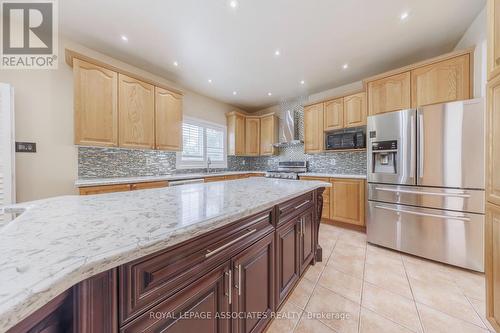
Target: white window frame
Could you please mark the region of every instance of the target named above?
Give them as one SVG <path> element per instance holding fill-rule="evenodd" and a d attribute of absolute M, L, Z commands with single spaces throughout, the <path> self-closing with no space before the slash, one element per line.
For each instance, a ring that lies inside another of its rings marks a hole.
<path fill-rule="evenodd" d="M 210 167 L 213 168 L 227 168 L 227 127 L 219 124 L 191 117 L 185 116 L 183 118 L 183 124 L 186 123 L 191 124 L 205 128 L 209 128 L 223 132 L 223 161 L 212 161 Z M 176 169 L 200 169 L 207 168 L 207 147 L 206 132 L 204 131 L 205 136 L 204 141 L 203 153 L 204 159 L 203 161 L 182 161 L 182 151 L 176 152 Z"/>

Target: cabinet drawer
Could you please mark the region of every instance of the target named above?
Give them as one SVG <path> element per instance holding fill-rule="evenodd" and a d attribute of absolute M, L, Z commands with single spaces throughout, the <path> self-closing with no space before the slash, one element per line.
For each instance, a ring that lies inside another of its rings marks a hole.
<path fill-rule="evenodd" d="M 278 225 L 284 223 L 288 218 L 293 216 L 305 210 L 310 207 L 313 203 L 313 194 L 314 193 L 310 192 L 306 194 L 279 205 L 278 206 Z"/>
<path fill-rule="evenodd" d="M 207 272 L 216 265 L 230 257 L 267 234 L 274 230 L 273 223 L 273 210 L 270 209 L 215 231 L 180 244 L 168 249 L 123 265 L 119 268 L 120 278 L 119 292 L 121 301 L 120 312 L 120 325 L 128 322 L 148 308 L 169 297 Z"/>

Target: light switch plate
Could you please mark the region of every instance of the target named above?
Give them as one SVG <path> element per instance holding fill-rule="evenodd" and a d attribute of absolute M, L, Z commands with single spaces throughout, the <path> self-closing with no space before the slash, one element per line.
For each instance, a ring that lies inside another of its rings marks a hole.
<path fill-rule="evenodd" d="M 32 142 L 16 142 L 15 145 L 15 151 L 18 152 L 36 153 L 36 143 Z"/>

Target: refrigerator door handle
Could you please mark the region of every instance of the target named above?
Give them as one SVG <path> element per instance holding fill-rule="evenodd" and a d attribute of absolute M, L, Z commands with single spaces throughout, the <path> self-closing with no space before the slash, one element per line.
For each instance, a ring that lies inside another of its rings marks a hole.
<path fill-rule="evenodd" d="M 395 189 L 379 187 L 376 187 L 375 190 L 389 192 L 401 193 L 414 194 L 427 195 L 436 196 L 449 197 L 470 198 L 471 196 L 472 195 L 465 193 L 467 192 L 457 193 L 441 193 L 422 191 L 415 191 L 409 190 Z"/>
<path fill-rule="evenodd" d="M 413 114 L 410 118 L 411 134 L 410 143 L 411 147 L 410 152 L 410 176 L 411 178 L 415 178 L 415 167 L 416 169 L 415 160 L 416 153 L 415 130 L 415 125 L 416 127 L 415 121 L 415 117 Z"/>
<path fill-rule="evenodd" d="M 378 205 L 374 208 L 380 209 L 401 213 L 420 216 L 431 217 L 443 219 L 451 219 L 458 220 L 466 222 L 470 222 L 470 218 L 466 217 L 452 216 L 443 215 L 426 213 L 421 212 L 417 212 L 391 208 Z"/>
<path fill-rule="evenodd" d="M 418 113 L 419 121 L 419 125 L 418 123 L 419 131 L 419 148 L 418 146 L 419 154 L 419 173 L 418 177 L 423 179 L 424 171 L 424 143 L 425 145 L 424 138 L 424 117 L 422 113 Z"/>

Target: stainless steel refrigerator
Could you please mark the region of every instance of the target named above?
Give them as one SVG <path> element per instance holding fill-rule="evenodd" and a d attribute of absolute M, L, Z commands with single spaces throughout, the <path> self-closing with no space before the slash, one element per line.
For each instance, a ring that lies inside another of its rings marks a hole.
<path fill-rule="evenodd" d="M 369 242 L 430 259 L 478 271 L 484 271 L 484 249 L 485 155 L 485 107 L 482 98 L 387 113 L 368 117 L 367 128 L 367 177 L 368 181 L 367 196 L 367 236 Z"/>

